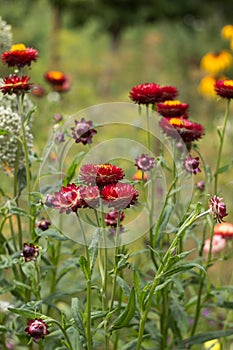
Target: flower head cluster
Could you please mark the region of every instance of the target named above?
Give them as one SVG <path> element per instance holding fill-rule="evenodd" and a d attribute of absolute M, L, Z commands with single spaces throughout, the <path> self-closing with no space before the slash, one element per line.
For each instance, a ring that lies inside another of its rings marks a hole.
<path fill-rule="evenodd" d="M 16 164 L 16 159 L 18 159 L 18 168 L 21 169 L 24 167 L 25 161 L 23 148 L 21 148 L 18 155 L 18 136 L 20 133 L 21 124 L 20 120 L 20 116 L 16 110 L 15 101 L 12 96 L 3 96 L 3 99 L 0 98 L 1 103 L 0 110 L 0 129 L 3 131 L 0 136 L 0 163 L 3 169 L 11 173 L 14 171 Z M 27 146 L 30 156 L 33 145 L 33 138 L 32 134 L 30 130 L 30 125 L 26 125 L 26 138 Z M 25 99 L 25 108 L 31 107 L 29 102 Z"/>
<path fill-rule="evenodd" d="M 48 326 L 43 320 L 39 318 L 36 318 L 32 320 L 29 320 L 26 328 L 25 329 L 25 333 L 26 331 L 28 335 L 33 338 L 35 342 L 37 342 L 41 339 L 44 339 L 45 335 L 49 334 L 48 327 Z"/>
<path fill-rule="evenodd" d="M 233 97 L 233 80 L 227 79 L 225 80 L 220 80 L 216 81 L 215 85 L 214 86 L 215 90 L 217 94 L 218 95 L 223 98 L 232 99 Z"/>
<path fill-rule="evenodd" d="M 10 50 L 11 45 L 12 41 L 12 35 L 11 26 L 9 25 L 0 17 L 0 54 L 1 54 L 6 51 Z"/>
<path fill-rule="evenodd" d="M 195 175 L 196 174 L 201 171 L 199 167 L 200 165 L 199 157 L 195 157 L 193 158 L 190 154 L 185 160 L 184 158 L 183 165 L 185 170 L 190 173 Z"/>
<path fill-rule="evenodd" d="M 177 138 L 181 137 L 186 145 L 190 145 L 193 141 L 200 139 L 203 135 L 204 133 L 204 129 L 202 125 L 185 119 L 179 118 L 172 118 L 168 119 L 166 118 L 162 118 L 159 123 L 160 126 L 165 134 L 173 138 Z"/>
<path fill-rule="evenodd" d="M 210 210 L 210 212 L 214 218 L 216 220 L 220 223 L 223 222 L 223 218 L 229 214 L 226 211 L 226 206 L 224 202 L 222 202 L 222 198 L 219 197 L 215 195 L 210 199 L 210 206 L 209 204 Z"/>
<path fill-rule="evenodd" d="M 164 101 L 175 98 L 177 96 L 178 92 L 176 88 L 172 86 L 161 86 L 155 83 L 144 83 L 146 84 L 141 84 L 133 87 L 130 92 L 129 96 L 132 101 L 139 104 L 149 105 L 150 104 L 154 104 L 158 102 Z"/>
<path fill-rule="evenodd" d="M 47 83 L 52 87 L 53 91 L 59 92 L 59 93 L 68 91 L 70 87 L 70 85 L 68 77 L 63 72 L 59 71 L 52 70 L 47 72 L 44 75 L 44 77 Z"/>
<path fill-rule="evenodd" d="M 111 183 L 115 183 L 121 180 L 122 180 L 125 175 L 123 169 L 114 165 L 110 164 L 87 164 L 81 167 L 79 177 L 80 181 L 88 185 L 92 185 L 103 186 Z"/>
<path fill-rule="evenodd" d="M 3 83 L 0 87 L 0 89 L 3 93 L 4 94 L 14 94 L 19 95 L 26 92 L 29 92 L 31 88 L 32 84 L 33 83 L 29 83 L 30 77 L 26 76 L 23 76 L 21 77 L 15 74 L 7 76 L 3 79 Z"/>
<path fill-rule="evenodd" d="M 11 50 L 3 53 L 1 57 L 3 62 L 7 64 L 9 68 L 10 67 L 16 67 L 21 68 L 25 66 L 30 66 L 32 62 L 32 61 L 36 62 L 38 57 L 38 52 L 37 50 L 32 48 L 28 48 L 23 44 L 14 44 L 16 45 L 12 45 Z"/>
<path fill-rule="evenodd" d="M 222 222 L 224 223 L 219 223 L 214 226 L 214 235 L 217 235 L 222 237 L 226 239 L 232 239 L 233 237 L 233 224 L 228 222 Z"/>
<path fill-rule="evenodd" d="M 144 171 L 148 171 L 154 168 L 155 165 L 155 161 L 154 157 L 150 157 L 146 154 L 141 154 L 141 156 L 137 157 L 135 160 L 135 165 L 137 166 L 138 170 Z"/>
<path fill-rule="evenodd" d="M 34 245 L 35 244 L 29 243 L 31 244 L 24 243 L 23 246 L 23 251 L 21 252 L 21 256 L 23 256 L 26 263 L 27 262 L 33 260 L 31 261 L 36 261 L 39 254 L 39 247 Z"/>
<path fill-rule="evenodd" d="M 180 117 L 187 118 L 188 116 L 188 114 L 187 109 L 189 108 L 189 104 L 180 102 L 179 100 L 168 100 L 164 102 L 157 103 L 156 107 L 156 111 L 163 116 L 168 118 L 175 117 Z"/>
<path fill-rule="evenodd" d="M 76 143 L 83 143 L 83 145 L 90 144 L 92 143 L 92 139 L 93 135 L 97 133 L 97 132 L 93 127 L 92 121 L 86 121 L 85 118 L 82 118 L 80 122 L 76 120 L 75 121 L 75 127 L 73 127 L 71 128 L 72 132 L 72 136 L 75 140 Z"/>

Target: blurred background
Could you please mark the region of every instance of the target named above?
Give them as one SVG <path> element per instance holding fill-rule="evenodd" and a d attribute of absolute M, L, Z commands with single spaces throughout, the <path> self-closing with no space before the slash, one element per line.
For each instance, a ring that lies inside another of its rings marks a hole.
<path fill-rule="evenodd" d="M 37 106 L 34 128 L 35 144 L 38 154 L 42 151 L 49 134 L 49 128 L 54 125 L 53 115 L 57 113 L 68 116 L 95 104 L 110 102 L 129 102 L 129 92 L 134 85 L 149 82 L 153 82 L 163 85 L 175 85 L 179 91 L 178 99 L 190 104 L 190 120 L 204 124 L 206 135 L 198 144 L 207 164 L 214 169 L 218 144 L 217 127 L 221 125 L 225 107 L 225 101 L 203 96 L 198 90 L 201 79 L 207 74 L 200 68 L 200 61 L 205 53 L 229 50 L 229 43 L 221 38 L 221 28 L 227 24 L 232 24 L 232 0 L 210 0 L 206 1 L 200 0 L 81 0 L 0 0 L 0 16 L 12 27 L 13 43 L 23 42 L 26 46 L 36 48 L 39 52 L 39 60 L 33 64 L 28 72 L 32 82 L 43 87 L 47 94 L 40 98 L 32 96 Z M 56 100 L 49 92 L 49 88 L 44 79 L 44 74 L 49 70 L 58 70 L 64 72 L 70 79 L 70 89 Z M 226 198 L 229 207 L 232 199 L 232 170 L 220 177 L 221 195 Z M 224 145 L 223 166 L 225 159 L 232 160 L 232 142 L 233 126 L 230 120 Z M 2 77 L 10 72 L 6 67 L 0 64 L 0 73 Z M 232 66 L 226 75 L 233 78 Z M 197 181 L 203 179 L 203 173 L 197 175 Z M 232 210 L 229 208 L 229 222 L 232 217 Z"/>

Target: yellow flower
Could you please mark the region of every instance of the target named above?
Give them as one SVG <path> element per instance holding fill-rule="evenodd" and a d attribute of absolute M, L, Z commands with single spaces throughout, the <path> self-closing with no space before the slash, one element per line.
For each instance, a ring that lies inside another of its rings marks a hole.
<path fill-rule="evenodd" d="M 233 38 L 233 25 L 226 25 L 222 28 L 221 33 L 221 37 L 224 39 L 228 40 Z"/>
<path fill-rule="evenodd" d="M 214 83 L 215 85 L 216 79 L 212 76 L 205 76 L 201 81 L 198 87 L 198 89 L 199 93 L 203 95 L 208 98 L 212 99 L 217 97 L 217 95 L 214 88 Z"/>
<path fill-rule="evenodd" d="M 21 44 L 15 44 L 11 46 L 11 50 L 9 51 L 26 51 L 26 46 L 24 44 L 20 43 Z"/>
<path fill-rule="evenodd" d="M 204 343 L 204 348 L 207 350 L 219 350 L 221 349 L 220 344 L 218 340 L 219 339 L 215 339 L 208 341 Z"/>
<path fill-rule="evenodd" d="M 231 66 L 233 62 L 233 58 L 231 54 L 231 53 L 226 50 L 223 50 L 217 53 L 211 52 L 204 55 L 201 61 L 200 65 L 202 69 L 211 74 L 216 75 L 226 70 Z"/>

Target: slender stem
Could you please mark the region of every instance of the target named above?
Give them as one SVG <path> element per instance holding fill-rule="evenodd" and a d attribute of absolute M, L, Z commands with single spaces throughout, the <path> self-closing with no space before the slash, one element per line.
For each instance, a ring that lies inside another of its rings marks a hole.
<path fill-rule="evenodd" d="M 79 216 L 78 211 L 76 214 L 80 226 L 84 241 L 85 247 L 86 256 L 88 268 L 88 276 L 86 279 L 87 296 L 86 309 L 86 330 L 87 346 L 87 350 L 91 350 L 92 348 L 92 344 L 91 325 L 91 272 L 90 259 L 88 246 L 84 229 L 82 222 Z"/>
<path fill-rule="evenodd" d="M 53 323 L 57 325 L 59 327 L 63 334 L 66 340 L 68 346 L 70 350 L 74 350 L 68 336 L 66 331 L 59 322 L 54 319 L 50 319 L 46 322 L 51 323 Z"/>
<path fill-rule="evenodd" d="M 147 130 L 147 147 L 150 152 L 151 147 L 150 132 L 150 122 L 149 109 L 149 105 L 146 105 L 146 114 Z"/>
<path fill-rule="evenodd" d="M 227 99 L 227 103 L 225 113 L 223 125 L 222 131 L 223 132 L 219 133 L 220 138 L 220 142 L 217 159 L 215 175 L 214 192 L 217 196 L 218 190 L 218 179 L 220 164 L 222 152 L 224 139 L 225 135 L 226 127 L 229 115 L 230 99 Z"/>

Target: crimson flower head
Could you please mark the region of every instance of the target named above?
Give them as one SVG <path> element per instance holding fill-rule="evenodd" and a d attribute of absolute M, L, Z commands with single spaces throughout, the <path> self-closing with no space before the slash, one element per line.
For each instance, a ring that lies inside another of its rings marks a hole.
<path fill-rule="evenodd" d="M 197 157 L 193 158 L 193 157 L 189 155 L 183 162 L 184 169 L 188 172 L 195 175 L 196 174 L 201 171 L 199 167 L 200 164 L 199 157 Z"/>
<path fill-rule="evenodd" d="M 171 86 L 161 86 L 157 84 L 153 83 L 144 83 L 146 84 L 141 84 L 133 87 L 130 92 L 129 96 L 131 100 L 135 102 L 135 103 L 148 105 L 167 100 L 172 99 L 177 96 L 178 92 L 176 88 Z"/>
<path fill-rule="evenodd" d="M 4 85 L 0 86 L 0 90 L 2 90 L 3 94 L 8 94 L 10 95 L 14 93 L 15 94 L 19 95 L 26 92 L 29 92 L 33 84 L 31 83 L 29 83 L 30 77 L 26 76 L 24 76 L 20 77 L 15 74 L 7 76 L 3 80 L 3 84 Z"/>
<path fill-rule="evenodd" d="M 16 45 L 12 45 L 11 50 L 7 52 L 4 52 L 1 56 L 2 61 L 8 65 L 8 67 L 16 67 L 21 68 L 25 66 L 30 66 L 32 62 L 32 61 L 36 62 L 38 57 L 38 51 L 32 48 L 28 48 L 23 44 L 14 44 Z"/>
<path fill-rule="evenodd" d="M 229 99 L 232 99 L 233 97 L 233 80 L 228 79 L 226 80 L 219 80 L 215 82 L 214 88 L 218 96 Z"/>
<path fill-rule="evenodd" d="M 48 326 L 43 320 L 39 318 L 36 318 L 32 320 L 29 320 L 26 328 L 25 329 L 25 330 L 28 334 L 30 337 L 34 338 L 34 341 L 37 342 L 41 339 L 44 339 L 45 335 L 49 334 L 48 327 Z"/>
<path fill-rule="evenodd" d="M 69 90 L 70 86 L 69 80 L 68 78 L 63 72 L 59 71 L 52 70 L 47 72 L 44 75 L 44 77 L 47 83 L 49 83 L 54 91 L 59 92 L 65 92 Z"/>
<path fill-rule="evenodd" d="M 148 171 L 154 168 L 155 164 L 155 160 L 154 157 L 150 157 L 146 154 L 141 154 L 141 156 L 136 158 L 135 161 L 135 165 L 137 166 L 138 170 L 147 171 Z"/>
<path fill-rule="evenodd" d="M 87 164 L 81 167 L 79 177 L 82 182 L 86 184 L 91 185 L 103 186 L 108 184 L 115 183 L 122 179 L 123 179 L 124 175 L 125 175 L 123 169 L 111 164 Z"/>
<path fill-rule="evenodd" d="M 96 208 L 100 203 L 100 195 L 98 186 L 81 186 L 80 188 L 80 192 L 83 199 L 84 205 L 85 206 L 91 208 Z"/>
<path fill-rule="evenodd" d="M 47 206 L 55 209 L 59 209 L 60 214 L 61 213 L 65 212 L 68 214 L 71 212 L 75 212 L 80 208 L 84 207 L 84 202 L 81 195 L 80 186 L 78 188 L 73 182 L 72 184 L 68 184 L 66 187 L 62 186 L 60 191 L 56 192 L 52 195 L 48 194 L 46 197 L 45 204 Z"/>
<path fill-rule="evenodd" d="M 203 136 L 204 132 L 204 128 L 201 124 L 197 123 L 195 123 L 186 119 L 178 118 L 172 118 L 168 119 L 166 118 L 162 118 L 159 123 L 159 124 L 163 131 L 166 135 L 176 139 L 180 136 L 183 140 L 186 145 L 190 145 L 191 143 L 192 142 L 199 139 Z"/>
<path fill-rule="evenodd" d="M 113 211 L 106 213 L 104 219 L 106 226 L 117 227 L 118 217 L 118 212 L 116 211 Z M 125 216 L 124 212 L 122 210 L 120 213 L 120 221 L 124 221 L 123 220 Z"/>
<path fill-rule="evenodd" d="M 113 207 L 115 211 L 118 211 L 123 209 L 128 208 L 136 203 L 138 195 L 138 191 L 135 189 L 133 185 L 126 183 L 115 183 L 117 184 L 112 184 L 104 186 L 101 191 L 101 193 L 104 203 L 110 207 Z"/>
<path fill-rule="evenodd" d="M 216 220 L 220 223 L 223 222 L 223 218 L 229 214 L 226 211 L 226 206 L 224 202 L 222 202 L 222 198 L 219 197 L 215 195 L 210 199 L 210 206 L 209 204 L 210 210 L 210 212 L 215 220 Z"/>
<path fill-rule="evenodd" d="M 156 106 L 156 111 L 163 116 L 168 118 L 175 117 L 180 117 L 187 118 L 188 116 L 187 110 L 189 106 L 189 104 L 180 102 L 179 100 L 166 100 L 168 101 L 156 103 L 158 104 Z"/>
<path fill-rule="evenodd" d="M 33 260 L 31 261 L 36 261 L 39 254 L 39 247 L 38 247 L 31 243 L 31 244 L 24 243 L 23 246 L 23 250 L 20 255 L 24 257 L 24 261 L 27 262 Z"/>
<path fill-rule="evenodd" d="M 75 121 L 75 127 L 73 127 L 71 128 L 72 132 L 72 136 L 75 140 L 75 143 L 83 143 L 83 145 L 90 144 L 92 143 L 92 136 L 98 132 L 92 127 L 93 125 L 92 121 L 86 121 L 85 118 L 82 118 L 80 122 L 76 120 Z"/>

